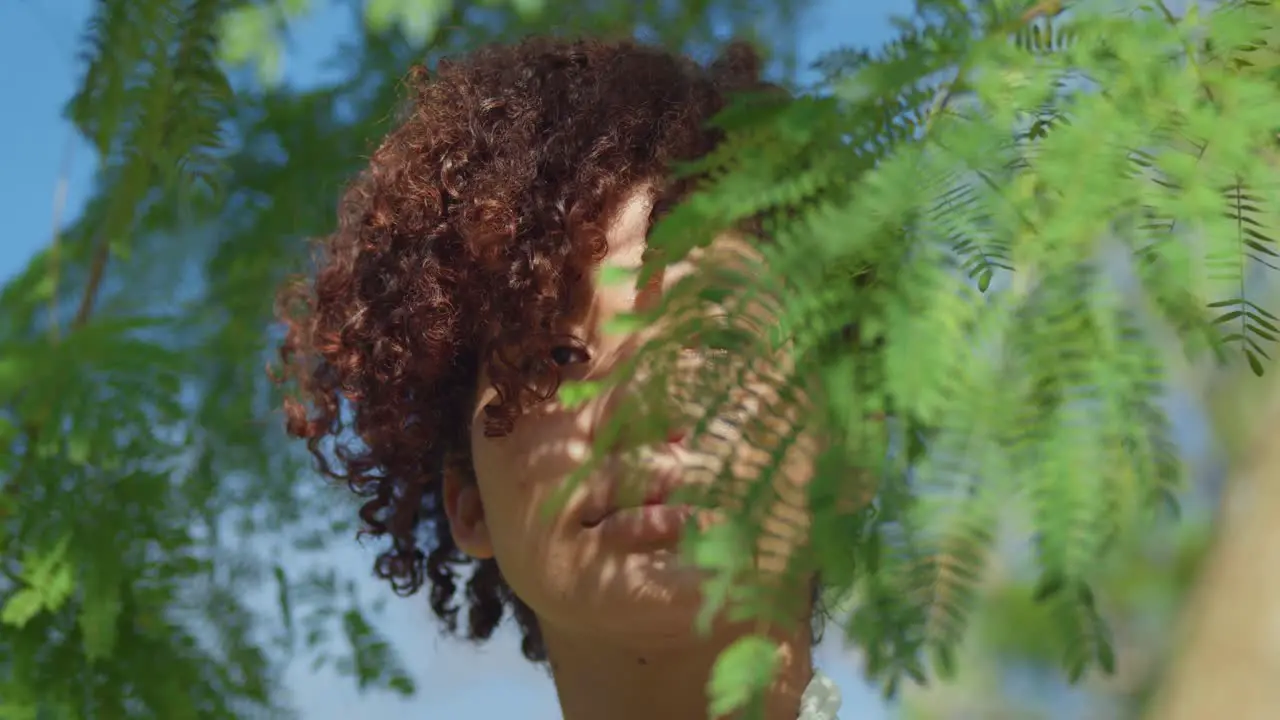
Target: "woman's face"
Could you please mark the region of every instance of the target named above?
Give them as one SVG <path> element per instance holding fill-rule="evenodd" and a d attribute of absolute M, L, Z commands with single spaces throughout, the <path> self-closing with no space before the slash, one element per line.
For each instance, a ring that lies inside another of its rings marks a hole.
<path fill-rule="evenodd" d="M 504 437 L 485 437 L 483 408 L 495 399 L 487 377 L 481 376 L 470 429 L 476 484 L 457 477 L 446 478 L 445 503 L 455 538 L 463 551 L 480 558 L 495 557 L 503 575 L 516 594 L 537 613 L 545 634 L 564 633 L 611 637 L 644 645 L 667 645 L 688 638 L 701 600 L 701 574 L 678 562 L 677 546 L 692 510 L 669 502 L 670 490 L 698 475 L 690 469 L 707 465 L 690 450 L 682 428 L 670 427 L 666 439 L 641 449 L 642 473 L 626 473 L 627 488 L 620 487 L 625 474 L 604 469 L 579 485 L 552 516 L 545 513 L 546 503 L 570 474 L 586 460 L 595 435 L 618 407 L 623 388 L 571 409 L 553 400 L 529 408 Z M 693 267 L 687 263 L 669 267 L 658 284 L 638 292 L 631 283 L 602 285 L 592 281 L 590 301 L 578 321 L 563 330 L 586 344 L 553 349 L 553 358 L 567 381 L 604 376 L 643 341 L 642 336 L 609 334 L 604 329 L 611 318 L 646 306 Z M 638 269 L 645 246 L 651 208 L 647 187 L 635 191 L 608 228 L 605 264 Z M 799 485 L 789 498 L 797 509 L 805 503 Z"/>

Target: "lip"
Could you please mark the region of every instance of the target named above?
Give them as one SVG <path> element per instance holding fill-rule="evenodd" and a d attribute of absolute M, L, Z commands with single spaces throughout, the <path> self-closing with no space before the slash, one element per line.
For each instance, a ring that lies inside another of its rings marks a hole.
<path fill-rule="evenodd" d="M 643 479 L 643 494 L 637 502 L 636 492 L 626 493 L 627 497 L 623 499 L 618 475 L 613 473 L 608 482 L 597 488 L 580 517 L 581 526 L 589 529 L 596 527 L 616 514 L 648 507 L 666 506 L 670 497 L 682 483 L 686 461 L 688 432 L 681 428 L 668 429 L 665 441 L 649 447 L 653 452 L 644 463 L 646 467 L 638 468 Z"/>
<path fill-rule="evenodd" d="M 620 503 L 617 498 L 618 490 L 616 482 L 611 484 L 608 495 L 604 502 L 593 511 L 589 511 L 581 524 L 587 528 L 597 527 L 617 514 L 644 510 L 650 507 L 664 507 L 674 491 L 678 478 L 674 470 L 654 473 L 642 499 L 638 502 L 628 503 Z"/>
<path fill-rule="evenodd" d="M 625 545 L 642 545 L 669 544 L 680 540 L 688 522 L 695 514 L 695 509 L 688 505 L 649 504 L 614 510 L 589 529 L 595 532 L 607 543 Z"/>
<path fill-rule="evenodd" d="M 664 459 L 671 462 L 646 472 L 646 491 L 642 498 L 629 497 L 627 503 L 620 500 L 618 482 L 608 484 L 608 495 L 582 518 L 583 530 L 594 533 L 606 544 L 618 546 L 668 546 L 680 540 L 691 519 L 698 516 L 698 506 L 672 497 L 686 484 L 685 464 L 679 451 L 666 454 Z"/>

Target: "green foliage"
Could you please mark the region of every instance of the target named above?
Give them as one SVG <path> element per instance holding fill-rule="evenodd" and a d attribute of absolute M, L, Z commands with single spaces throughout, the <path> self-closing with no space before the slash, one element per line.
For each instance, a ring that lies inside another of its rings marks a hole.
<path fill-rule="evenodd" d="M 1039 580 L 1034 598 L 1063 635 L 1060 658 L 1069 679 L 1115 666 L 1110 630 L 1095 601 L 1094 586 L 1111 550 L 1147 532 L 1181 487 L 1180 467 L 1161 400 L 1169 375 L 1152 333 L 1171 328 L 1188 353 L 1240 357 L 1259 373 L 1275 336 L 1276 317 L 1251 294 L 1258 270 L 1273 266 L 1276 122 L 1280 99 L 1264 45 L 1280 17 L 1272 2 L 1232 2 L 1178 19 L 1160 5 L 1122 14 L 1055 2 L 919 2 L 917 16 L 880 52 L 841 53 L 821 65 L 827 79 L 812 97 L 746 100 L 720 120 L 731 135 L 723 149 L 688 171 L 706 173 L 707 184 L 656 228 L 651 238 L 664 262 L 680 261 L 741 220 L 762 222 L 770 238 L 752 271 L 713 281 L 719 293 L 692 282 L 676 289 L 660 314 L 681 319 L 640 354 L 652 387 L 618 422 L 637 426 L 636 413 L 739 418 L 737 442 L 770 451 L 775 461 L 744 470 L 762 491 L 745 498 L 743 516 L 760 519 L 775 500 L 779 461 L 799 434 L 829 438 L 810 487 L 814 540 L 794 565 L 815 568 L 831 589 L 854 599 L 848 635 L 867 652 L 868 672 L 894 694 L 903 676 L 924 681 L 926 652 L 945 675 L 961 642 L 998 526 L 1011 512 L 1029 515 Z M 772 327 L 771 342 L 750 342 L 759 332 L 737 332 L 730 360 L 678 376 L 663 355 L 727 308 L 730 325 Z M 739 590 L 729 612 L 768 618 L 768 596 Z M 698 557 L 711 574 L 711 599 L 723 599 L 721 553 Z M 866 493 L 868 475 L 875 478 L 876 498 L 858 513 L 847 509 Z M 769 532 L 763 522 L 746 523 L 745 547 Z M 716 486 L 744 471 L 726 456 Z M 693 387 L 684 404 L 671 387 Z"/>
<path fill-rule="evenodd" d="M 711 699 L 708 709 L 709 717 L 722 717 L 745 707 L 751 699 L 759 695 L 771 684 L 778 662 L 778 649 L 774 642 L 765 637 L 754 635 L 748 635 L 738 639 L 718 657 L 710 678 L 708 692 Z"/>
<path fill-rule="evenodd" d="M 696 442 L 721 459 L 703 503 L 736 508 L 729 522 L 689 541 L 690 556 L 709 570 L 709 606 L 769 628 L 793 616 L 777 592 L 818 571 L 829 595 L 853 610 L 844 625 L 886 690 L 954 667 L 972 618 L 1003 602 L 978 591 L 1001 522 L 1012 512 L 1032 518 L 1035 573 L 1016 608 L 1052 619 L 1052 650 L 1072 678 L 1113 661 L 1109 630 L 1095 596 L 1115 548 L 1131 547 L 1180 487 L 1162 395 L 1169 373 L 1152 333 L 1174 331 L 1187 351 L 1264 366 L 1280 324 L 1256 293 L 1259 274 L 1275 264 L 1277 8 L 1270 2 L 1239 0 L 1177 19 L 1159 4 L 1121 15 L 1058 2 L 923 0 L 894 40 L 875 51 L 847 48 L 822 60 L 820 84 L 790 99 L 746 97 L 717 120 L 729 135 L 720 151 L 686 169 L 708 181 L 654 230 L 652 242 L 667 263 L 697 254 L 707 270 L 684 279 L 652 314 L 624 319 L 630 326 L 668 319 L 665 332 L 618 371 L 654 383 L 616 417 L 638 435 L 661 432 L 671 415 L 691 416 Z M 297 650 L 352 677 L 360 688 L 412 693 L 414 684 L 336 569 L 309 570 L 331 542 L 350 542 L 353 508 L 313 482 L 297 454 L 281 451 L 275 392 L 261 370 L 270 348 L 271 289 L 303 259 L 304 239 L 330 229 L 333 199 L 382 131 L 408 64 L 531 32 L 642 33 L 699 55 L 732 32 L 766 40 L 785 62 L 798 4 L 701 0 L 685 3 L 566 1 L 551 14 L 530 0 L 357 2 L 360 22 L 338 83 L 303 91 L 278 85 L 284 35 L 312 6 L 300 1 L 98 0 L 86 35 L 83 80 L 66 113 L 98 152 L 98 187 L 81 216 L 0 291 L 0 698 L 0 715 L 22 717 L 232 718 L 283 714 L 278 673 Z M 750 547 L 795 537 L 770 518 L 790 461 L 811 454 L 809 542 L 787 559 L 780 584 L 753 579 Z M 754 635 L 729 649 L 711 679 L 712 710 L 743 706 L 774 672 L 772 645 Z M 711 237 L 751 219 L 771 238 L 756 256 L 716 265 Z M 672 358 L 691 336 L 709 349 L 695 369 Z M 265 586 L 276 600 L 273 612 L 249 607 L 242 598 Z M 582 402 L 608 383 L 565 387 L 566 402 Z M 231 67 L 254 65 L 261 81 L 232 82 Z"/>
<path fill-rule="evenodd" d="M 1115 676 L 1089 678 L 1067 689 L 1057 668 L 1076 640 L 1076 629 L 1046 609 L 1026 571 L 1034 569 L 1005 557 L 997 559 L 998 569 L 982 582 L 980 602 L 975 606 L 966 640 L 957 651 L 958 677 L 946 684 L 913 689 L 905 693 L 901 707 L 905 717 L 944 718 L 960 715 L 988 717 L 1048 717 L 1068 703 L 1084 700 L 1094 708 L 1090 716 L 1139 717 L 1150 693 L 1162 679 L 1164 664 L 1179 639 L 1169 632 L 1198 574 L 1214 528 L 1202 518 L 1163 527 L 1111 553 L 1109 561 L 1101 563 L 1093 585 L 1099 608 L 1115 631 L 1116 652 L 1120 667 Z M 1054 697 L 1052 705 L 1042 699 Z"/>
<path fill-rule="evenodd" d="M 0 612 L 0 623 L 21 628 L 41 612 L 56 612 L 66 603 L 73 589 L 73 579 L 72 568 L 65 560 L 69 538 L 65 538 L 46 554 L 28 553 L 23 560 L 21 580 L 23 585 L 9 596 Z"/>

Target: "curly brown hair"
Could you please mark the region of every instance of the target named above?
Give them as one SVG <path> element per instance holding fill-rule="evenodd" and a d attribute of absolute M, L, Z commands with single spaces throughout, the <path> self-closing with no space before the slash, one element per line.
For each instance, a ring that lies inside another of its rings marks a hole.
<path fill-rule="evenodd" d="M 531 661 L 547 658 L 534 613 L 510 590 L 494 560 L 475 561 L 457 549 L 441 501 L 445 470 L 472 479 L 468 423 L 481 367 L 488 368 L 498 399 L 484 409 L 487 435 L 504 435 L 527 406 L 551 396 L 557 382 L 553 367 L 511 358 L 543 358 L 559 320 L 574 309 L 576 282 L 605 256 L 604 229 L 626 193 L 641 183 L 656 183 L 655 215 L 687 193 L 693 180 L 671 180 L 673 164 L 703 157 L 722 137 L 706 122 L 725 106 L 730 91 L 762 89 L 759 58 L 747 44 L 734 44 L 706 69 L 681 56 L 636 43 L 536 38 L 512 46 L 484 48 L 459 61 L 441 61 L 434 74 L 419 66 L 410 73 L 411 98 L 400 125 L 390 132 L 341 200 L 337 231 L 322 240 L 314 279 L 297 279 L 281 290 L 279 311 L 288 331 L 280 349 L 281 380 L 297 382 L 301 397 L 285 401 L 288 433 L 305 439 L 323 474 L 346 483 L 365 500 L 359 512 L 367 534 L 390 537 L 390 546 L 378 556 L 374 571 L 405 596 L 430 580 L 430 605 L 450 633 L 459 633 L 459 584 L 466 569 L 467 640 L 487 640 L 510 607 L 523 633 L 522 652 Z"/>

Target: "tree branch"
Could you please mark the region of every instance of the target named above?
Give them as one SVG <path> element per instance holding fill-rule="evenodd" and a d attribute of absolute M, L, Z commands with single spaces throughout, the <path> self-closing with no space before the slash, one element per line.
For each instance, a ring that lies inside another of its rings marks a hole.
<path fill-rule="evenodd" d="M 75 316 L 72 321 L 71 328 L 75 329 L 86 324 L 92 313 L 110 256 L 110 242 L 103 233 L 98 238 L 91 261 L 90 272 Z"/>
<path fill-rule="evenodd" d="M 1261 415 L 1252 445 L 1227 484 L 1217 523 L 1217 535 L 1183 612 L 1177 652 L 1147 712 L 1149 720 L 1195 720 L 1218 717 L 1240 720 L 1271 720 L 1280 706 L 1280 590 L 1280 481 L 1280 385 L 1272 383 L 1270 407 Z"/>

